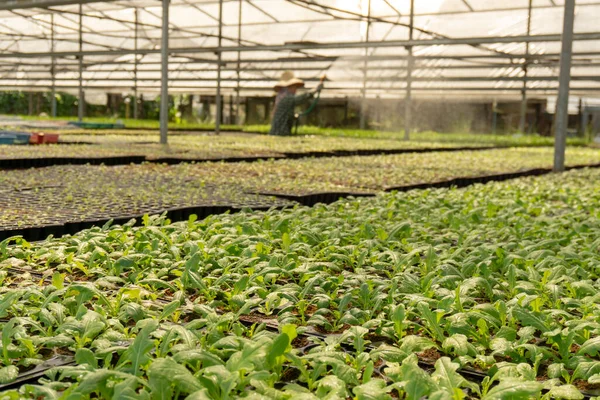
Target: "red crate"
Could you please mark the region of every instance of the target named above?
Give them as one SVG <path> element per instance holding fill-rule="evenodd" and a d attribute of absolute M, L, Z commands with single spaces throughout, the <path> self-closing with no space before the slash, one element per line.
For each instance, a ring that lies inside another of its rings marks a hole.
<path fill-rule="evenodd" d="M 33 133 L 30 138 L 30 143 L 33 144 L 54 144 L 58 143 L 59 135 L 60 134 L 51 134 L 40 132 L 36 132 L 38 133 Z"/>

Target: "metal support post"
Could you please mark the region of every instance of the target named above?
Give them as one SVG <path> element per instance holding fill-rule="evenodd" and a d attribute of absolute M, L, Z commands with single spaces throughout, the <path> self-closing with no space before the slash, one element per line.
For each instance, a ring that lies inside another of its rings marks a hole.
<path fill-rule="evenodd" d="M 407 72 L 405 103 L 405 131 L 404 140 L 409 140 L 412 126 L 412 73 L 414 64 L 413 51 L 413 46 L 408 46 Z M 411 0 L 410 7 L 409 40 L 413 41 L 414 21 L 414 0 Z"/>
<path fill-rule="evenodd" d="M 222 52 L 218 50 L 217 55 L 218 64 L 217 67 L 217 83 L 216 106 L 216 112 L 215 133 L 219 136 L 221 130 L 222 112 L 221 80 L 222 58 Z M 219 0 L 219 14 L 218 43 L 218 47 L 221 48 L 222 44 L 222 22 L 223 4 L 223 0 Z"/>
<path fill-rule="evenodd" d="M 162 28 L 161 51 L 161 74 L 160 119 L 160 144 L 167 144 L 168 140 L 168 129 L 169 107 L 168 82 L 169 76 L 169 6 L 170 0 L 162 0 Z"/>
<path fill-rule="evenodd" d="M 56 58 L 53 56 L 51 59 L 51 77 L 52 81 L 51 92 L 51 115 L 53 118 L 57 117 L 57 111 L 56 88 Z M 53 12 L 51 15 L 51 52 L 54 53 L 55 49 L 55 31 L 54 18 L 55 16 Z"/>
<path fill-rule="evenodd" d="M 497 132 L 497 119 L 498 115 L 497 110 L 497 101 L 498 100 L 494 99 L 492 105 L 492 134 L 496 134 Z"/>
<path fill-rule="evenodd" d="M 240 89 L 241 77 L 240 73 L 241 67 L 241 53 L 239 50 L 237 53 L 237 62 L 236 71 L 237 75 L 236 92 L 236 117 L 235 124 L 241 125 L 240 108 L 241 99 L 240 94 Z M 243 0 L 239 0 L 238 21 L 238 46 L 241 46 L 242 24 L 242 12 Z"/>
<path fill-rule="evenodd" d="M 139 11 L 137 7 L 135 9 L 135 16 L 134 39 L 134 47 L 135 51 L 134 58 L 134 73 L 133 106 L 133 118 L 137 120 L 138 118 L 138 111 L 139 107 L 138 102 L 138 62 L 139 62 L 137 53 L 138 49 L 138 41 L 139 31 L 138 33 L 139 25 Z"/>
<path fill-rule="evenodd" d="M 362 94 L 360 114 L 360 129 L 365 129 L 366 127 L 367 112 L 366 95 L 367 91 L 368 69 L 368 47 L 365 47 L 365 56 L 363 68 L 363 81 Z M 368 0 L 368 6 L 367 27 L 366 32 L 365 43 L 369 42 L 370 29 L 371 21 L 371 0 Z"/>
<path fill-rule="evenodd" d="M 565 0 L 564 11 L 564 17 L 562 39 L 562 46 L 560 60 L 559 87 L 558 96 L 556 104 L 555 123 L 555 144 L 554 167 L 554 172 L 564 171 L 565 167 L 565 157 L 566 141 L 568 125 L 568 113 L 572 52 L 574 21 L 575 0 Z"/>
<path fill-rule="evenodd" d="M 84 107 L 85 99 L 83 87 L 83 56 L 81 53 L 83 50 L 83 12 L 82 5 L 80 2 L 79 7 L 79 51 L 80 53 L 78 57 L 79 61 L 79 84 L 78 107 L 78 121 L 81 122 L 83 121 L 84 111 Z"/>
<path fill-rule="evenodd" d="M 525 55 L 525 61 L 523 65 L 524 79 L 523 81 L 521 107 L 520 113 L 519 132 L 524 133 L 525 129 L 527 113 L 527 84 L 529 56 L 529 50 L 530 46 L 529 42 L 526 42 Z M 533 5 L 533 0 L 529 0 L 528 16 L 527 23 L 527 36 L 530 36 L 531 28 L 532 9 Z"/>

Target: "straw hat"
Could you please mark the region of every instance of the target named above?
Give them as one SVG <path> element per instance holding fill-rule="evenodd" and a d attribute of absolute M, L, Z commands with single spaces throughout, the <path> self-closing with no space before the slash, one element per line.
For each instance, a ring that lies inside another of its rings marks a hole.
<path fill-rule="evenodd" d="M 298 85 L 302 87 L 304 86 L 304 82 L 300 79 L 295 77 L 295 74 L 291 71 L 285 71 L 282 75 L 279 82 L 275 85 L 275 89 L 283 88 L 292 86 L 293 85 Z"/>

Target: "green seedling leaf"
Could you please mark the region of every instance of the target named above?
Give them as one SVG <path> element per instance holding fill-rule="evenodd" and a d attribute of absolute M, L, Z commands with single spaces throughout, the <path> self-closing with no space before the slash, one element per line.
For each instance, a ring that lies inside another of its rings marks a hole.
<path fill-rule="evenodd" d="M 218 365 L 224 366 L 224 362 L 216 355 L 205 350 L 199 349 L 193 349 L 177 352 L 172 358 L 178 363 L 186 363 L 201 362 L 204 367 L 208 367 Z"/>
<path fill-rule="evenodd" d="M 539 395 L 542 389 L 542 385 L 540 383 L 533 381 L 524 381 L 516 379 L 505 379 L 496 386 L 491 389 L 486 395 L 482 397 L 482 400 L 528 400 Z"/>
<path fill-rule="evenodd" d="M 386 382 L 381 379 L 373 379 L 368 382 L 361 385 L 355 387 L 353 391 L 356 400 L 380 400 L 393 399 L 389 394 L 390 388 L 387 387 Z"/>
<path fill-rule="evenodd" d="M 317 382 L 316 391 L 315 395 L 319 398 L 347 398 L 347 390 L 345 382 L 333 375 L 328 375 L 318 381 Z"/>
<path fill-rule="evenodd" d="M 285 354 L 287 350 L 291 343 L 290 337 L 285 333 L 280 333 L 277 337 L 273 342 L 270 350 L 267 355 L 267 360 L 268 364 L 272 367 L 276 365 L 279 358 Z"/>
<path fill-rule="evenodd" d="M 17 319 L 13 318 L 8 322 L 6 323 L 2 329 L 2 342 L 3 360 L 5 365 L 11 365 L 9 354 L 9 348 L 12 343 L 12 339 L 14 335 L 17 331 L 16 323 Z"/>
<path fill-rule="evenodd" d="M 17 378 L 19 374 L 19 370 L 16 366 L 10 365 L 0 368 L 0 384 L 5 384 L 9 383 L 13 381 Z"/>
<path fill-rule="evenodd" d="M 175 387 L 180 393 L 189 394 L 199 391 L 205 390 L 199 380 L 194 377 L 185 367 L 169 358 L 162 358 L 154 360 L 148 369 L 149 384 L 152 389 L 152 399 L 171 399 Z"/>
<path fill-rule="evenodd" d="M 413 354 L 404 360 L 401 366 L 401 373 L 403 388 L 406 393 L 407 400 L 419 400 L 430 393 L 436 385 L 430 376 L 418 366 L 416 356 Z"/>
<path fill-rule="evenodd" d="M 5 318 L 8 314 L 8 310 L 12 305 L 16 303 L 23 294 L 23 291 L 15 290 L 16 291 L 11 291 L 7 293 L 3 294 L 0 300 L 0 318 Z"/>
<path fill-rule="evenodd" d="M 145 390 L 136 390 L 140 385 L 138 378 L 131 377 L 122 381 L 114 386 L 114 390 L 113 399 L 126 400 L 150 400 L 150 394 Z"/>
<path fill-rule="evenodd" d="M 449 357 L 443 357 L 435 362 L 435 370 L 432 375 L 433 380 L 449 394 L 455 398 L 461 399 L 462 393 L 461 388 L 466 387 L 477 393 L 479 392 L 479 387 L 475 384 L 469 382 L 458 373 L 457 370 L 460 365 L 451 361 Z"/>
<path fill-rule="evenodd" d="M 466 356 L 469 352 L 469 345 L 468 340 L 466 336 L 462 334 L 455 334 L 450 337 L 444 340 L 442 344 L 442 348 L 448 351 L 451 351 L 458 356 Z"/>
<path fill-rule="evenodd" d="M 600 373 L 600 362 L 594 361 L 590 362 L 579 362 L 573 373 L 573 380 L 578 379 L 582 379 L 586 380 L 595 375 Z"/>
<path fill-rule="evenodd" d="M 577 353 L 582 355 L 586 354 L 591 356 L 594 357 L 600 352 L 600 337 L 595 337 L 586 341 L 580 348 Z"/>
<path fill-rule="evenodd" d="M 560 386 L 556 386 L 552 387 L 548 393 L 549 397 L 553 399 L 573 400 L 577 400 L 584 399 L 583 395 L 575 386 L 571 385 L 564 385 Z"/>
<path fill-rule="evenodd" d="M 150 338 L 150 334 L 156 330 L 158 326 L 158 322 L 155 320 L 142 320 L 137 325 L 142 327 L 138 333 L 134 341 L 121 356 L 117 364 L 117 369 L 129 372 L 135 375 L 141 375 L 142 371 L 141 370 L 142 366 L 146 365 L 150 360 L 148 353 L 154 346 L 154 341 Z"/>
<path fill-rule="evenodd" d="M 81 348 L 76 351 L 75 357 L 75 361 L 79 364 L 86 364 L 95 369 L 99 368 L 98 367 L 98 363 L 93 352 L 90 350 L 86 348 Z"/>
<path fill-rule="evenodd" d="M 186 400 L 213 400 L 209 393 L 206 389 L 201 389 L 191 394 L 184 399 Z"/>
<path fill-rule="evenodd" d="M 64 285 L 65 275 L 58 272 L 54 272 L 52 276 L 52 285 L 59 290 L 64 288 Z"/>
<path fill-rule="evenodd" d="M 551 330 L 547 323 L 534 312 L 525 309 L 520 307 L 515 307 L 512 312 L 515 317 L 520 321 L 523 326 L 530 326 L 535 328 L 543 333 L 549 332 Z"/>
<path fill-rule="evenodd" d="M 444 331 L 440 326 L 440 322 L 434 313 L 429 307 L 426 303 L 422 302 L 418 304 L 418 310 L 421 316 L 426 322 L 426 327 L 431 333 L 438 342 L 442 343 L 445 339 Z"/>
<path fill-rule="evenodd" d="M 112 380 L 130 379 L 132 376 L 126 373 L 118 371 L 105 369 L 98 370 L 86 373 L 80 381 L 73 388 L 73 389 L 66 398 L 68 400 L 85 398 L 89 398 L 91 393 L 96 393 L 100 394 L 100 397 L 110 397 L 110 390 L 107 386 L 107 383 Z"/>
<path fill-rule="evenodd" d="M 160 320 L 164 320 L 169 317 L 180 307 L 181 303 L 180 301 L 176 300 L 174 300 L 165 306 L 162 313 L 160 317 Z"/>

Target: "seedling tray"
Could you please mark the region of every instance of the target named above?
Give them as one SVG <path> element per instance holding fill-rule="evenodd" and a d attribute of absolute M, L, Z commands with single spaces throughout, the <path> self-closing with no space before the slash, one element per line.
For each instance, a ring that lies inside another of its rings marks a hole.
<path fill-rule="evenodd" d="M 29 241 L 37 241 L 46 239 L 50 234 L 54 237 L 60 237 L 68 234 L 72 235 L 89 228 L 106 225 L 107 223 L 118 224 L 124 224 L 134 220 L 137 226 L 141 225 L 144 214 L 138 214 L 134 215 L 124 215 L 120 217 L 66 222 L 62 224 L 28 227 L 4 230 L 0 230 L 0 241 L 16 236 L 20 236 Z M 199 219 L 203 219 L 211 215 L 223 214 L 228 212 L 235 213 L 249 208 L 255 211 L 265 211 L 273 208 L 277 209 L 281 209 L 292 206 L 295 203 L 279 201 L 269 205 L 260 204 L 236 205 L 222 205 L 208 206 L 204 205 L 174 208 L 163 211 L 169 219 L 174 222 L 187 220 L 192 215 L 196 215 Z M 147 214 L 160 214 L 155 212 L 150 212 Z"/>
<path fill-rule="evenodd" d="M 229 163 L 244 162 L 254 162 L 276 159 L 328 158 L 335 157 L 360 156 L 386 155 L 420 153 L 468 151 L 478 151 L 489 150 L 503 147 L 481 146 L 483 147 L 436 148 L 392 149 L 352 150 L 317 151 L 299 152 L 283 152 L 278 154 L 260 155 L 194 158 L 176 157 L 151 157 L 143 155 L 104 157 L 54 157 L 22 158 L 0 159 L 0 169 L 16 169 L 33 168 L 60 165 L 77 165 L 86 164 L 97 165 L 101 164 L 110 165 L 124 165 L 134 163 L 138 164 L 143 162 L 162 163 L 172 165 L 184 163 L 221 162 Z M 57 142 L 61 144 L 87 144 L 92 145 L 98 143 L 80 142 Z M 0 136 L 0 144 L 14 144 L 12 142 L 2 143 L 2 136 Z M 46 141 L 43 143 L 56 143 L 53 141 Z M 32 136 L 31 141 L 36 140 L 40 141 Z M 138 145 L 144 143 L 134 143 Z"/>
<path fill-rule="evenodd" d="M 85 129 L 123 129 L 126 127 L 122 124 L 104 123 L 98 123 L 76 122 L 69 122 L 69 125 L 71 125 Z"/>

